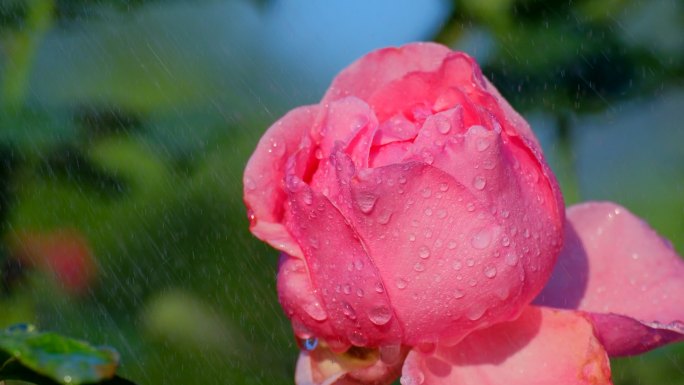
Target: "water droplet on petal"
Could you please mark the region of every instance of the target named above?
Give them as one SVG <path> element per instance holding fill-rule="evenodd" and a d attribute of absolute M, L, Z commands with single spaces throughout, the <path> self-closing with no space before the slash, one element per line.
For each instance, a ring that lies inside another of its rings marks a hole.
<path fill-rule="evenodd" d="M 457 260 L 452 265 L 453 269 L 458 271 L 459 270 L 462 268 L 462 264 L 461 262 Z"/>
<path fill-rule="evenodd" d="M 476 306 L 469 309 L 466 315 L 467 318 L 472 321 L 476 321 L 480 319 L 484 314 L 486 310 L 484 307 Z"/>
<path fill-rule="evenodd" d="M 495 266 L 487 266 L 484 270 L 484 274 L 487 278 L 494 279 L 497 273 L 497 270 Z"/>
<path fill-rule="evenodd" d="M 257 219 L 255 214 L 253 210 L 252 209 L 248 209 L 247 215 L 250 223 L 250 227 L 252 227 L 256 225 Z"/>
<path fill-rule="evenodd" d="M 450 250 L 452 250 L 456 248 L 457 246 L 457 242 L 453 240 L 450 240 L 447 245 L 447 248 Z"/>
<path fill-rule="evenodd" d="M 505 263 L 510 266 L 514 266 L 517 265 L 518 261 L 518 256 L 514 253 L 510 252 L 512 253 L 507 253 L 504 259 L 505 259 Z"/>
<path fill-rule="evenodd" d="M 503 246 L 506 247 L 508 247 L 510 244 L 510 238 L 509 238 L 506 236 L 504 236 L 501 241 Z"/>
<path fill-rule="evenodd" d="M 481 230 L 474 235 L 471 240 L 471 244 L 474 248 L 479 249 L 484 249 L 488 247 L 491 241 L 492 235 L 492 231 L 486 228 Z"/>
<path fill-rule="evenodd" d="M 375 287 L 375 291 L 378 293 L 383 293 L 384 291 L 384 287 L 382 283 L 380 282 L 376 282 Z"/>
<path fill-rule="evenodd" d="M 436 124 L 438 132 L 442 134 L 448 134 L 451 129 L 451 124 L 447 119 L 443 117 L 438 117 L 440 118 L 436 118 Z"/>
<path fill-rule="evenodd" d="M 401 278 L 397 278 L 395 282 L 397 288 L 400 289 L 404 289 L 407 287 L 408 283 L 405 279 Z"/>
<path fill-rule="evenodd" d="M 439 189 L 441 192 L 445 192 L 448 191 L 449 187 L 449 184 L 445 182 L 441 183 L 440 182 Z"/>
<path fill-rule="evenodd" d="M 354 268 L 359 271 L 361 271 L 362 270 L 364 266 L 364 262 L 362 260 L 358 259 L 354 261 Z"/>
<path fill-rule="evenodd" d="M 421 190 L 421 196 L 424 198 L 429 198 L 432 194 L 432 192 L 430 188 L 425 188 Z"/>
<path fill-rule="evenodd" d="M 392 318 L 392 312 L 386 305 L 382 305 L 371 308 L 368 314 L 369 320 L 376 325 L 380 325 L 379 326 L 387 324 Z"/>
<path fill-rule="evenodd" d="M 485 188 L 486 184 L 486 179 L 482 176 L 476 176 L 473 181 L 473 187 L 478 190 L 482 190 Z"/>
<path fill-rule="evenodd" d="M 318 345 L 318 339 L 315 337 L 312 337 L 305 339 L 302 341 L 302 345 L 305 350 L 310 351 L 315 350 Z"/>
<path fill-rule="evenodd" d="M 303 310 L 313 319 L 317 321 L 323 321 L 329 317 L 326 312 L 318 301 L 314 302 L 308 302 L 303 305 Z"/>
<path fill-rule="evenodd" d="M 348 336 L 349 339 L 351 343 L 355 346 L 357 346 L 362 347 L 367 345 L 368 343 L 368 339 L 361 331 L 357 330 L 353 330 Z"/>
<path fill-rule="evenodd" d="M 342 302 L 342 310 L 344 315 L 349 318 L 353 320 L 357 318 L 356 313 L 352 306 L 347 302 Z"/>
<path fill-rule="evenodd" d="M 472 258 L 468 258 L 466 261 L 466 265 L 469 267 L 470 267 L 474 266 L 475 262 L 476 261 Z"/>
<path fill-rule="evenodd" d="M 364 192 L 360 192 L 356 197 L 356 203 L 358 207 L 362 212 L 366 214 L 370 213 L 373 209 L 377 200 L 377 196 L 371 193 Z"/>
<path fill-rule="evenodd" d="M 244 185 L 247 190 L 250 191 L 254 191 L 256 188 L 257 187 L 255 182 L 253 178 L 249 177 L 245 177 L 244 181 Z"/>
<path fill-rule="evenodd" d="M 414 270 L 418 272 L 421 272 L 425 270 L 425 266 L 420 262 L 417 262 L 414 266 Z"/>
<path fill-rule="evenodd" d="M 427 259 L 430 255 L 430 249 L 426 246 L 421 246 L 419 249 L 419 257 L 423 259 Z"/>
<path fill-rule="evenodd" d="M 457 288 L 454 292 L 454 297 L 457 299 L 463 298 L 465 296 L 465 292 L 462 290 Z"/>
<path fill-rule="evenodd" d="M 363 297 L 365 293 L 364 293 L 363 289 L 359 288 L 356 291 L 356 295 L 359 297 Z"/>
<path fill-rule="evenodd" d="M 377 220 L 378 223 L 383 225 L 388 224 L 390 220 L 393 213 L 388 209 L 383 209 L 381 213 L 378 215 Z"/>
<path fill-rule="evenodd" d="M 477 140 L 476 146 L 477 150 L 481 152 L 486 150 L 490 145 L 489 140 L 488 140 L 484 138 L 481 138 Z"/>

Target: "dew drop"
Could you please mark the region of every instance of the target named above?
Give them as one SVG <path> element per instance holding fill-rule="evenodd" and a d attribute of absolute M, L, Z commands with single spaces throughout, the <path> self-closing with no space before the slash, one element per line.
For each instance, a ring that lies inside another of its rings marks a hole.
<path fill-rule="evenodd" d="M 426 208 L 424 211 L 425 216 L 429 216 L 428 217 L 432 215 L 432 209 L 430 208 Z"/>
<path fill-rule="evenodd" d="M 481 230 L 474 235 L 471 240 L 471 244 L 474 248 L 479 249 L 484 249 L 489 246 L 492 236 L 492 231 L 486 228 Z"/>
<path fill-rule="evenodd" d="M 495 266 L 487 266 L 484 270 L 484 274 L 487 278 L 494 279 L 497 273 L 497 270 Z"/>
<path fill-rule="evenodd" d="M 304 339 L 302 342 L 302 346 L 303 346 L 305 350 L 310 351 L 315 350 L 318 345 L 318 339 L 315 337 L 309 337 L 311 338 Z"/>
<path fill-rule="evenodd" d="M 487 150 L 485 149 L 489 148 L 490 144 L 488 140 L 483 138 L 481 138 L 477 140 L 476 146 L 477 150 L 481 152 Z"/>
<path fill-rule="evenodd" d="M 407 287 L 408 283 L 405 279 L 401 278 L 397 278 L 395 282 L 397 288 L 400 289 L 404 289 Z"/>
<path fill-rule="evenodd" d="M 424 381 L 424 374 L 420 371 L 416 371 L 416 372 L 410 375 L 406 374 L 401 376 L 400 380 L 400 384 L 403 385 L 422 385 Z"/>
<path fill-rule="evenodd" d="M 249 177 L 245 177 L 244 181 L 244 185 L 247 191 L 254 191 L 256 188 L 257 187 L 255 182 L 253 178 Z"/>
<path fill-rule="evenodd" d="M 508 247 L 510 244 L 510 238 L 509 238 L 506 236 L 504 236 L 501 241 L 503 246 L 506 247 Z"/>
<path fill-rule="evenodd" d="M 457 246 L 457 242 L 453 240 L 450 240 L 447 245 L 447 248 L 450 250 L 452 250 L 456 248 Z"/>
<path fill-rule="evenodd" d="M 317 321 L 323 321 L 329 317 L 319 302 L 315 301 L 316 302 L 312 302 L 306 303 L 302 306 L 304 311 L 313 319 Z"/>
<path fill-rule="evenodd" d="M 362 212 L 366 214 L 370 213 L 373 209 L 378 198 L 374 194 L 362 192 L 356 196 L 356 203 L 358 207 Z"/>
<path fill-rule="evenodd" d="M 421 196 L 424 198 L 429 198 L 432 194 L 432 192 L 430 188 L 425 188 L 421 190 Z"/>
<path fill-rule="evenodd" d="M 409 236 L 409 241 L 414 242 L 416 239 L 416 235 L 412 233 L 410 233 Z"/>
<path fill-rule="evenodd" d="M 384 287 L 382 283 L 380 282 L 376 282 L 375 287 L 374 287 L 376 292 L 379 293 L 383 293 L 384 291 Z"/>
<path fill-rule="evenodd" d="M 448 134 L 451 129 L 451 124 L 447 119 L 443 117 L 440 117 L 436 119 L 436 124 L 438 132 L 442 134 Z"/>
<path fill-rule="evenodd" d="M 459 271 L 457 270 L 461 270 L 462 266 L 462 264 L 461 262 L 457 260 L 452 265 L 453 269 Z"/>
<path fill-rule="evenodd" d="M 387 324 L 391 320 L 392 316 L 392 312 L 386 305 L 382 305 L 371 308 L 368 314 L 369 320 L 376 325 L 381 326 Z"/>
<path fill-rule="evenodd" d="M 354 268 L 359 271 L 361 271 L 362 270 L 364 266 L 364 262 L 362 260 L 358 259 L 354 261 Z"/>
<path fill-rule="evenodd" d="M 514 266 L 517 265 L 518 261 L 518 257 L 515 253 L 511 252 L 512 253 L 507 253 L 504 259 L 505 259 L 505 263 L 510 266 Z"/>
<path fill-rule="evenodd" d="M 359 288 L 356 291 L 356 295 L 359 297 L 363 297 L 365 293 L 364 293 L 363 289 Z"/>
<path fill-rule="evenodd" d="M 252 209 L 248 209 L 247 215 L 250 223 L 250 227 L 252 227 L 256 225 L 257 219 L 255 214 L 253 210 Z"/>
<path fill-rule="evenodd" d="M 473 187 L 478 190 L 482 190 L 485 188 L 486 184 L 486 179 L 482 176 L 476 176 L 473 181 Z"/>
<path fill-rule="evenodd" d="M 417 262 L 414 266 L 414 270 L 418 272 L 421 272 L 425 270 L 425 266 L 420 262 Z"/>
<path fill-rule="evenodd" d="M 484 307 L 474 307 L 470 309 L 469 309 L 466 315 L 467 318 L 472 321 L 476 321 L 482 318 L 486 310 Z"/>
<path fill-rule="evenodd" d="M 430 251 L 428 247 L 426 246 L 421 246 L 419 249 L 418 253 L 419 257 L 423 259 L 427 259 L 430 255 Z"/>
<path fill-rule="evenodd" d="M 407 180 L 406 177 L 402 176 L 401 175 L 398 179 L 398 183 L 404 185 L 402 184 L 406 184 Z"/>
<path fill-rule="evenodd" d="M 317 148 L 314 153 L 315 157 L 319 160 L 323 159 L 324 155 L 322 150 L 321 148 Z"/>
<path fill-rule="evenodd" d="M 343 290 L 344 294 L 348 294 L 347 295 L 351 293 L 351 286 L 350 284 L 346 284 L 343 286 Z"/>
<path fill-rule="evenodd" d="M 475 204 L 471 202 L 469 202 L 466 207 L 468 212 L 472 212 L 475 211 Z"/>
<path fill-rule="evenodd" d="M 367 345 L 368 343 L 368 339 L 361 331 L 357 330 L 353 330 L 348 336 L 349 339 L 351 343 L 355 346 L 357 346 L 362 347 Z"/>
<path fill-rule="evenodd" d="M 444 219 L 447 215 L 447 211 L 443 209 L 439 209 L 437 212 L 437 217 L 440 219 Z"/>
<path fill-rule="evenodd" d="M 344 315 L 350 319 L 354 320 L 357 318 L 356 313 L 352 306 L 347 302 L 342 302 L 342 310 Z"/>
<path fill-rule="evenodd" d="M 465 292 L 462 290 L 457 288 L 454 292 L 454 298 L 459 299 L 464 297 L 465 296 Z"/>
<path fill-rule="evenodd" d="M 468 258 L 466 261 L 466 265 L 469 267 L 470 267 L 474 266 L 475 262 L 476 261 L 472 258 Z"/>
<path fill-rule="evenodd" d="M 429 341 L 422 341 L 417 344 L 416 349 L 420 352 L 424 354 L 431 354 L 435 351 L 437 346 L 435 342 Z"/>
<path fill-rule="evenodd" d="M 444 182 L 439 184 L 439 189 L 441 192 L 445 192 L 448 191 L 449 187 L 448 183 Z"/>
<path fill-rule="evenodd" d="M 379 216 L 378 214 L 377 221 L 378 223 L 383 225 L 388 224 L 390 220 L 393 213 L 389 210 L 387 209 L 383 209 Z"/>

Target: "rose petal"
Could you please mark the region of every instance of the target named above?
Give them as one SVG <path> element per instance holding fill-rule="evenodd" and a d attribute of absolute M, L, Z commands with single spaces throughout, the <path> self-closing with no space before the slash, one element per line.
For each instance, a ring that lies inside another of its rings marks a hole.
<path fill-rule="evenodd" d="M 336 145 L 341 145 L 340 149 L 349 155 L 358 167 L 367 167 L 370 149 L 378 124 L 376 117 L 368 104 L 359 98 L 350 96 L 337 100 L 325 105 L 321 120 L 315 124 L 319 128 L 316 134 L 316 139 L 319 143 L 320 152 L 318 156 L 322 159 L 327 158 L 333 151 Z"/>
<path fill-rule="evenodd" d="M 302 255 L 298 245 L 292 239 L 282 224 L 283 212 L 283 205 L 286 198 L 283 188 L 283 182 L 290 158 L 298 152 L 314 122 L 318 110 L 318 106 L 305 106 L 293 110 L 271 126 L 260 140 L 255 151 L 247 163 L 243 179 L 244 187 L 244 199 L 249 211 L 252 233 L 275 248 L 293 255 Z"/>
<path fill-rule="evenodd" d="M 286 226 L 301 247 L 306 260 L 313 287 L 320 292 L 333 329 L 342 342 L 358 346 L 378 346 L 385 343 L 401 341 L 402 333 L 394 314 L 382 280 L 376 267 L 365 248 L 347 221 L 325 196 L 312 191 L 303 181 L 292 178 L 287 185 L 289 196 Z M 316 334 L 325 332 L 313 317 L 305 324 Z"/>
<path fill-rule="evenodd" d="M 300 338 L 305 339 L 313 337 L 313 332 L 306 325 L 311 324 L 315 321 L 317 336 L 321 338 L 334 339 L 335 334 L 330 324 L 323 300 L 319 297 L 320 293 L 313 288 L 307 267 L 301 256 L 296 258 L 283 253 L 280 263 L 277 280 L 277 285 L 279 300 L 286 314 L 292 321 L 295 334 Z"/>
<path fill-rule="evenodd" d="M 541 305 L 576 309 L 591 312 L 602 341 L 611 355 L 623 355 L 639 353 L 669 342 L 684 339 L 684 263 L 667 241 L 660 237 L 641 220 L 624 208 L 612 203 L 587 203 L 573 206 L 567 211 L 566 244 L 551 279 L 535 302 Z"/>
<path fill-rule="evenodd" d="M 367 101 L 373 92 L 384 85 L 411 72 L 418 71 L 433 71 L 440 67 L 442 61 L 451 51 L 445 46 L 433 43 L 412 43 L 397 48 L 391 47 L 371 52 L 352 64 L 340 73 L 334 80 L 322 101 L 322 105 L 349 95 L 353 95 Z"/>
<path fill-rule="evenodd" d="M 472 333 L 459 344 L 452 347 L 438 346 L 434 352 L 427 354 L 414 351 L 409 353 L 403 368 L 402 384 L 449 385 L 497 385 L 504 384 L 545 385 L 549 384 L 588 385 L 611 384 L 608 358 L 600 343 L 594 336 L 591 323 L 578 313 L 541 308 L 528 307 L 517 320 L 500 324 Z"/>
<path fill-rule="evenodd" d="M 370 256 L 382 276 L 394 308 L 403 326 L 405 342 L 412 345 L 439 340 L 456 343 L 472 330 L 512 318 L 541 290 L 551 271 L 560 242 L 559 220 L 521 206 L 526 202 L 520 195 L 502 207 L 480 198 L 445 172 L 423 163 L 414 162 L 363 170 L 350 180 L 341 182 L 352 187 L 348 198 L 338 195 L 343 199 L 335 204 L 355 227 Z"/>

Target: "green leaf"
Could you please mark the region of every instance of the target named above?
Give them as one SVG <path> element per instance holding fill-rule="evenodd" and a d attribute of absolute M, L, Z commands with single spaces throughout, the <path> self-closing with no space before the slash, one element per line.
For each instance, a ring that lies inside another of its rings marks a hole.
<path fill-rule="evenodd" d="M 19 364 L 28 370 L 49 378 L 60 384 L 76 384 L 97 382 L 113 377 L 118 365 L 119 357 L 118 353 L 109 347 L 94 347 L 85 342 L 64 337 L 54 333 L 46 332 L 37 332 L 33 326 L 27 325 L 16 326 L 0 332 L 0 349 L 12 357 L 0 370 L 0 380 L 15 378 L 5 376 L 15 376 L 25 372 L 15 365 Z"/>

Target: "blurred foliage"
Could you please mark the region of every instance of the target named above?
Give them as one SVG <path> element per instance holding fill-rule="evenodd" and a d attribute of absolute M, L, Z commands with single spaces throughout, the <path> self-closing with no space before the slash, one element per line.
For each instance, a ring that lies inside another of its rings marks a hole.
<path fill-rule="evenodd" d="M 94 347 L 82 341 L 72 339 L 53 333 L 37 331 L 33 325 L 19 324 L 0 331 L 0 382 L 12 380 L 18 380 L 43 385 L 72 384 L 76 385 L 84 383 L 108 385 L 133 385 L 133 383 L 115 375 L 119 360 L 119 354 L 114 350 L 107 347 Z"/>
<path fill-rule="evenodd" d="M 29 321 L 50 330 L 116 346 L 122 355 L 122 374 L 140 383 L 291 384 L 297 347 L 275 297 L 276 252 L 250 237 L 242 200 L 241 176 L 244 165 L 262 131 L 283 111 L 294 106 L 298 96 L 280 91 L 293 75 L 258 39 L 239 29 L 239 21 L 266 12 L 271 1 L 231 2 L 225 29 L 208 44 L 191 31 L 202 26 L 215 8 L 193 20 L 187 14 L 202 5 L 160 1 L 8 0 L 0 2 L 0 310 L 0 326 Z M 611 0 L 607 1 L 467 0 L 454 2 L 449 19 L 435 39 L 455 47 L 470 47 L 487 75 L 518 109 L 544 112 L 551 128 L 545 150 L 560 180 L 568 203 L 595 196 L 583 181 L 576 158 L 586 131 L 581 120 L 613 113 L 623 103 L 655 100 L 667 90 L 682 88 L 684 54 L 681 40 L 666 38 L 684 29 L 682 6 L 661 1 Z M 588 183 L 621 185 L 618 176 L 627 174 L 632 183 L 619 197 L 684 250 L 684 211 L 673 215 L 672 207 L 684 207 L 684 193 L 654 192 L 643 182 L 649 173 L 650 164 L 639 174 L 630 169 L 614 173 L 616 179 Z M 669 347 L 640 357 L 615 360 L 615 384 L 663 383 L 684 384 L 682 347 Z M 95 271 L 84 289 L 74 290 L 74 278 L 91 270 Z M 675 188 L 684 189 L 684 169 L 674 168 L 664 175 L 676 175 Z M 639 27 L 639 17 L 656 17 L 658 29 L 654 23 Z M 681 156 L 657 161 L 677 165 Z M 207 7 L 225 4 L 204 0 Z"/>

